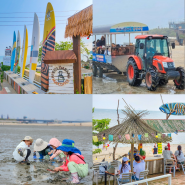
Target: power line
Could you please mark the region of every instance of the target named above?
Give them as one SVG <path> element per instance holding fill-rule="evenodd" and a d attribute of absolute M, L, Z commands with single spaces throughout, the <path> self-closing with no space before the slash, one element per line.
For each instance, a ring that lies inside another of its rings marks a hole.
<path fill-rule="evenodd" d="M 1 12 L 0 14 L 8 14 L 21 13 L 46 13 L 44 12 L 2 12 L 4 13 Z M 78 10 L 69 10 L 67 11 L 53 11 L 56 12 L 65 12 L 76 11 L 80 11 Z"/>
<path fill-rule="evenodd" d="M 0 25 L 1 26 L 5 27 L 6 26 L 23 26 L 25 25 Z M 66 26 L 66 23 L 58 23 L 55 25 L 61 24 L 65 24 Z M 29 24 L 25 26 L 29 26 L 33 25 L 34 24 Z M 43 25 L 45 24 L 41 24 L 39 25 Z"/>
<path fill-rule="evenodd" d="M 34 22 L 32 21 L 0 21 L 1 22 Z M 64 20 L 55 20 L 58 21 L 66 21 L 68 19 Z M 39 22 L 44 22 L 44 20 L 40 20 Z"/>
<path fill-rule="evenodd" d="M 34 18 L 32 17 L 0 17 L 1 18 Z M 54 16 L 57 17 L 70 17 L 72 15 L 67 15 L 65 16 Z M 40 18 L 45 18 L 43 17 L 37 17 Z"/>

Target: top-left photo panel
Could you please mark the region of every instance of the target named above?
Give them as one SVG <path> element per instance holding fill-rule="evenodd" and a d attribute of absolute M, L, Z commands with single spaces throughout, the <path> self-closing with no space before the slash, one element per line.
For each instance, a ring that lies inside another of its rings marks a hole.
<path fill-rule="evenodd" d="M 85 0 L 77 1 L 71 0 L 65 1 L 53 0 L 47 1 L 43 0 L 21 1 L 22 0 L 15 1 L 12 0 L 8 1 L 4 1 L 0 3 L 0 38 L 1 42 L 0 49 L 0 94 L 92 94 L 92 72 L 90 64 L 92 57 L 92 25 L 93 15 L 92 0 Z"/>

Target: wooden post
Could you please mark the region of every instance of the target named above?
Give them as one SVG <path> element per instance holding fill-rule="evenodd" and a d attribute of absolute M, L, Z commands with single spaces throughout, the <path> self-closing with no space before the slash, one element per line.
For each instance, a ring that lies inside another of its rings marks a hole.
<path fill-rule="evenodd" d="M 84 94 L 92 94 L 92 76 L 87 76 L 85 77 L 84 78 Z"/>
<path fill-rule="evenodd" d="M 131 143 L 131 166 L 130 164 L 131 168 L 131 172 L 133 172 L 133 164 L 134 150 L 134 143 Z"/>
<path fill-rule="evenodd" d="M 77 37 L 73 36 L 73 50 L 77 58 L 76 64 L 75 62 L 74 65 L 74 69 L 73 67 L 74 71 L 74 91 L 75 95 L 77 93 L 81 94 L 81 58 L 80 43 L 80 35 L 76 36 Z"/>

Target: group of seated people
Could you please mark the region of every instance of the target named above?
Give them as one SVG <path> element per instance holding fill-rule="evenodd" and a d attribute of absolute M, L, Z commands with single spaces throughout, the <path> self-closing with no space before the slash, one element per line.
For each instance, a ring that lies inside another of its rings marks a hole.
<path fill-rule="evenodd" d="M 134 173 L 132 177 L 133 180 L 142 180 L 140 179 L 139 178 L 140 172 L 141 172 L 145 170 L 145 162 L 142 157 L 142 155 L 141 157 L 138 153 L 135 157 L 135 160 L 133 162 L 133 173 Z M 128 180 L 122 180 L 122 174 L 131 172 L 131 168 L 129 164 L 129 159 L 127 157 L 123 157 L 122 162 L 122 163 L 119 167 L 119 172 L 118 172 L 120 176 L 119 179 L 119 181 L 123 183 L 128 182 L 129 182 L 129 178 Z"/>
<path fill-rule="evenodd" d="M 165 150 L 163 152 L 164 161 L 166 161 L 166 159 L 170 159 L 173 160 L 173 164 L 174 164 L 176 169 L 180 169 L 178 168 L 180 164 L 184 164 L 184 159 L 185 161 L 184 155 L 182 151 L 182 149 L 181 145 L 178 145 L 177 149 L 173 155 L 173 152 L 167 147 L 169 146 L 165 146 Z M 169 170 L 169 173 L 173 173 L 171 171 L 171 167 Z"/>

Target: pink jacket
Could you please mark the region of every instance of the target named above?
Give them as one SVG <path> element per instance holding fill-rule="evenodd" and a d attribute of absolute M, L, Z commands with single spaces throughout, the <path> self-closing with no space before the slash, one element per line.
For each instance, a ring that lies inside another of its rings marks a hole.
<path fill-rule="evenodd" d="M 49 144 L 55 146 L 56 148 L 62 145 L 61 143 L 58 139 L 54 138 L 52 138 L 49 142 Z M 51 160 L 57 156 L 63 151 L 59 150 L 56 150 L 58 151 L 54 150 L 54 154 L 50 157 L 50 161 Z"/>
<path fill-rule="evenodd" d="M 68 167 L 68 163 L 72 161 L 78 164 L 85 164 L 85 163 L 82 159 L 85 159 L 84 158 L 84 156 L 79 154 L 78 154 L 74 155 L 76 154 L 71 154 L 73 155 L 69 156 L 69 162 L 66 156 L 66 160 L 65 163 L 61 166 L 59 166 L 63 168 L 64 169 L 60 171 L 69 171 Z M 81 160 L 80 158 L 78 157 L 79 156 L 82 158 Z M 75 156 L 77 155 L 78 155 L 78 156 Z"/>

